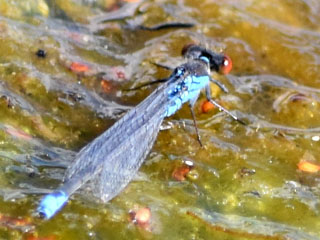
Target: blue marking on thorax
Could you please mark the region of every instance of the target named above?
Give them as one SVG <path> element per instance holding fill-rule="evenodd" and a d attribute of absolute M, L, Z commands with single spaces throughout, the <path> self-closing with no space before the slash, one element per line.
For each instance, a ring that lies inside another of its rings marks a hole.
<path fill-rule="evenodd" d="M 208 75 L 200 76 L 188 75 L 181 83 L 177 84 L 175 88 L 168 91 L 168 97 L 170 100 L 170 102 L 165 115 L 167 117 L 172 115 L 178 110 L 182 107 L 183 104 L 189 101 L 193 100 L 198 96 L 200 91 L 208 84 L 209 84 L 210 78 Z"/>
<path fill-rule="evenodd" d="M 208 57 L 204 56 L 200 56 L 200 58 L 199 59 L 208 64 L 210 64 L 210 61 Z"/>

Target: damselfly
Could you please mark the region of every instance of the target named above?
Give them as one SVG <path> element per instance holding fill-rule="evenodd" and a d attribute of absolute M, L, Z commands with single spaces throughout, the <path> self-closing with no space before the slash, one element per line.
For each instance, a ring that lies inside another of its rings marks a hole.
<path fill-rule="evenodd" d="M 81 150 L 76 156 L 74 163 L 67 169 L 64 181 L 61 187 L 46 196 L 41 200 L 38 210 L 41 217 L 50 218 L 65 205 L 71 195 L 89 180 L 94 182 L 95 189 L 93 193 L 106 202 L 118 195 L 120 191 L 124 189 L 137 172 L 147 155 L 151 149 L 159 131 L 163 119 L 172 115 L 185 103 L 189 103 L 193 118 L 194 118 L 193 107 L 202 89 L 205 88 L 207 99 L 234 119 L 241 122 L 238 118 L 211 99 L 210 89 L 209 85 L 210 81 L 218 85 L 223 91 L 227 91 L 224 85 L 210 77 L 210 70 L 219 71 L 230 70 L 231 62 L 229 58 L 224 55 L 215 53 L 202 47 L 195 45 L 189 45 L 183 49 L 182 53 L 187 60 L 187 62 L 176 68 L 169 78 L 154 82 L 164 82 L 154 92 L 137 106 L 131 110 L 110 128 Z"/>

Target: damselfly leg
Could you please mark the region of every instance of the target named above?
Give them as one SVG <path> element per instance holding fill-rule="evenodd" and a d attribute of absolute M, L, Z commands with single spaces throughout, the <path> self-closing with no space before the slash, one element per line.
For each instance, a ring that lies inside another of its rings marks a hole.
<path fill-rule="evenodd" d="M 199 133 L 197 124 L 194 111 L 193 106 L 192 104 L 189 104 L 190 109 L 193 120 L 194 125 L 197 136 L 197 139 L 201 147 L 203 147 L 203 146 L 200 135 Z"/>
<path fill-rule="evenodd" d="M 226 109 L 218 103 L 212 99 L 211 94 L 210 86 L 208 84 L 205 88 L 207 100 L 214 105 L 219 108 L 219 110 L 224 112 L 238 122 L 244 125 L 246 125 L 246 123 L 241 120 L 236 116 L 232 113 Z"/>
<path fill-rule="evenodd" d="M 152 64 L 156 66 L 167 70 L 172 71 L 175 69 L 170 67 L 169 66 L 157 63 L 153 62 L 151 62 Z"/>
<path fill-rule="evenodd" d="M 218 86 L 224 93 L 228 93 L 229 91 L 225 85 L 219 81 L 214 79 L 210 78 L 210 81 Z"/>

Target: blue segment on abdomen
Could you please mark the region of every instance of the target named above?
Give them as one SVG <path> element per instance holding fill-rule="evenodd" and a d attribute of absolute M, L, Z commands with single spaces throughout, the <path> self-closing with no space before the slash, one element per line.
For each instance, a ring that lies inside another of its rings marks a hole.
<path fill-rule="evenodd" d="M 183 82 L 176 86 L 175 89 L 169 91 L 168 93 L 168 97 L 170 100 L 165 116 L 167 117 L 172 115 L 181 108 L 182 105 L 187 102 L 197 97 L 198 96 L 200 91 L 208 84 L 209 84 L 210 78 L 210 77 L 206 75 L 204 76 L 192 76 L 190 75 L 185 78 Z"/>
<path fill-rule="evenodd" d="M 68 196 L 62 191 L 56 191 L 47 195 L 42 199 L 38 208 L 38 212 L 42 215 L 47 219 L 51 218 L 55 213 L 65 205 L 68 199 Z"/>

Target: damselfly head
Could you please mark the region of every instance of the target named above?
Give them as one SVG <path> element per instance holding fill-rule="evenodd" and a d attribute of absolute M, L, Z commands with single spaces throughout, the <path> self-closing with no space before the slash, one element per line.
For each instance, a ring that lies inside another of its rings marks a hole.
<path fill-rule="evenodd" d="M 183 47 L 182 52 L 181 52 L 184 57 L 194 59 L 199 59 L 201 56 L 201 54 L 203 51 L 205 49 L 193 43 L 189 43 Z"/>
<path fill-rule="evenodd" d="M 232 63 L 231 59 L 227 55 L 219 54 L 200 46 L 195 44 L 187 44 L 182 50 L 182 55 L 187 58 L 192 59 L 198 59 L 203 61 L 209 64 L 211 70 L 225 74 L 229 73 L 231 71 L 232 67 Z"/>

